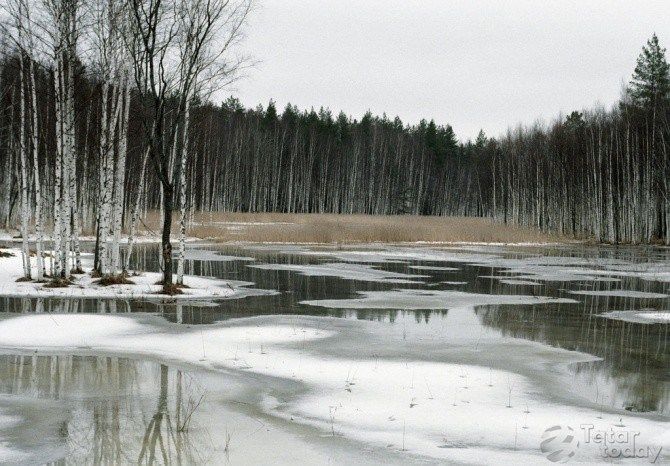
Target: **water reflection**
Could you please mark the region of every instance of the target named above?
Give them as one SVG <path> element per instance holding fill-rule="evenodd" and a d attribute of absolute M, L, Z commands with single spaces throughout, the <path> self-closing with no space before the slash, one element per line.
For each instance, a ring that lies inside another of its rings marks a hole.
<path fill-rule="evenodd" d="M 208 461 L 213 451 L 207 428 L 198 421 L 198 413 L 206 393 L 192 374 L 160 364 L 113 357 L 46 356 L 6 355 L 0 357 L 0 391 L 5 394 L 59 400 L 69 409 L 70 415 L 52 441 L 66 441 L 68 455 L 49 463 L 54 465 L 77 464 L 197 464 Z"/>
<path fill-rule="evenodd" d="M 498 255 L 491 263 L 468 264 L 458 262 L 397 259 L 392 262 L 376 262 L 370 264 L 385 270 L 413 275 L 430 275 L 423 283 L 397 284 L 366 282 L 329 277 L 307 276 L 294 272 L 253 268 L 247 265 L 260 263 L 307 264 L 342 261 L 334 256 L 321 257 L 268 248 L 250 248 L 223 246 L 218 249 L 227 256 L 239 256 L 245 260 L 207 260 L 207 254 L 197 254 L 198 260 L 186 260 L 186 273 L 249 282 L 258 288 L 279 290 L 279 294 L 268 296 L 253 296 L 210 303 L 191 303 L 172 305 L 116 300 L 51 299 L 41 300 L 0 298 L 0 308 L 12 313 L 39 312 L 148 312 L 158 314 L 173 322 L 190 325 L 205 324 L 238 317 L 281 314 L 313 315 L 377 321 L 412 328 L 415 335 L 447 322 L 447 311 L 386 309 L 332 309 L 301 305 L 303 300 L 356 298 L 358 291 L 383 291 L 398 288 L 422 288 L 428 290 L 450 290 L 499 295 L 531 295 L 572 298 L 577 303 L 481 307 L 474 311 L 475 318 L 467 320 L 467 327 L 457 332 L 462 344 L 470 337 L 474 345 L 484 329 L 494 338 L 516 337 L 566 349 L 580 351 L 602 358 L 602 362 L 574 364 L 570 367 L 575 390 L 598 402 L 637 411 L 670 412 L 668 323 L 625 322 L 598 317 L 606 312 L 644 309 L 668 310 L 668 299 L 646 299 L 618 296 L 571 295 L 569 290 L 631 290 L 668 294 L 668 283 L 626 275 L 616 276 L 614 281 L 575 280 L 574 268 L 596 271 L 606 263 L 625 272 L 637 270 L 647 262 L 661 268 L 670 261 L 670 249 L 645 247 L 625 248 L 566 246 L 519 249 L 490 248 L 483 253 Z M 131 262 L 135 269 L 158 271 L 157 246 L 137 245 Z M 506 259 L 523 261 L 534 257 L 539 265 L 532 271 L 556 278 L 570 276 L 570 280 L 541 280 L 501 265 Z M 523 280 L 504 283 L 499 277 L 514 278 L 524 276 Z M 532 280 L 539 284 L 523 284 Z"/>

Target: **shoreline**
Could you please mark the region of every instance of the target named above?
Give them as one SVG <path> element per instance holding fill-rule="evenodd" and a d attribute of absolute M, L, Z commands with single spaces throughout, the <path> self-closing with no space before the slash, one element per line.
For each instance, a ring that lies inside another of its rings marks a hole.
<path fill-rule="evenodd" d="M 18 249 L 5 249 L 12 255 L 8 257 L 0 257 L 0 296 L 5 297 L 30 298 L 66 298 L 99 299 L 128 299 L 166 303 L 174 303 L 213 299 L 226 299 L 245 292 L 244 287 L 226 280 L 198 276 L 184 275 L 184 282 L 187 287 L 181 289 L 181 294 L 169 295 L 161 293 L 162 285 L 156 284 L 161 278 L 161 273 L 142 271 L 135 275 L 129 275 L 127 284 L 100 285 L 97 278 L 92 277 L 89 272 L 82 274 L 72 275 L 72 282 L 69 286 L 52 288 L 47 286 L 49 282 L 24 281 L 20 280 L 23 275 L 22 262 L 22 251 Z M 90 270 L 88 255 L 84 255 L 85 270 Z M 32 276 L 36 276 L 36 264 L 32 261 Z"/>

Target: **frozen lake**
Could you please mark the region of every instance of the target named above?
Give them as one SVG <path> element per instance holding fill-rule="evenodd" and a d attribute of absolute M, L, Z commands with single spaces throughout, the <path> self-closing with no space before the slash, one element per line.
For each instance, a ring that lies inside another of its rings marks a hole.
<path fill-rule="evenodd" d="M 544 460 L 542 434 L 554 425 L 572 426 L 581 440 L 587 431 L 579 426 L 594 425 L 592 430 L 632 432 L 650 460 L 659 447 L 670 458 L 670 249 L 650 247 L 528 246 L 394 247 L 390 246 L 320 247 L 278 245 L 254 246 L 223 246 L 191 244 L 185 273 L 249 283 L 249 292 L 231 299 L 174 305 L 117 300 L 0 298 L 0 462 L 131 463 L 331 464 L 358 463 L 534 463 Z M 604 457 L 601 445 L 583 441 L 575 448 L 574 460 L 610 463 L 616 456 Z M 133 261 L 140 270 L 157 271 L 157 246 L 138 246 Z"/>

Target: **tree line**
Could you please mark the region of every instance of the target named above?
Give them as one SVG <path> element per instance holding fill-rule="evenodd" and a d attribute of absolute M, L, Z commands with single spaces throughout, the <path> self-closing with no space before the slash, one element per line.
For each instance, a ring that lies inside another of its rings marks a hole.
<path fill-rule="evenodd" d="M 668 64 L 655 34 L 644 47 L 629 87 L 616 108 L 573 113 L 550 124 L 516 128 L 499 138 L 488 138 L 482 131 L 474 141 L 459 142 L 451 126 L 428 121 L 409 126 L 397 118 L 367 114 L 358 120 L 326 109 L 302 111 L 290 104 L 279 111 L 272 101 L 266 106 L 246 110 L 234 96 L 217 105 L 209 99 L 212 91 L 232 79 L 244 60 L 214 46 L 215 30 L 231 44 L 238 40 L 251 3 L 210 2 L 148 0 L 85 2 L 78 0 L 8 0 L 14 20 L 6 29 L 0 70 L 0 225 L 18 226 L 24 239 L 34 232 L 39 244 L 48 230 L 57 250 L 52 273 L 63 276 L 79 269 L 79 235 L 83 230 L 96 236 L 96 268 L 101 275 L 120 275 L 128 267 L 120 260 L 119 237 L 123 227 L 130 233 L 130 249 L 138 223 L 149 208 L 162 211 L 162 261 L 167 287 L 172 285 L 172 248 L 170 234 L 173 210 L 179 214 L 181 255 L 188 219 L 194 211 L 300 212 L 479 216 L 554 232 L 616 243 L 668 242 L 670 219 L 668 203 L 670 118 Z M 47 48 L 35 31 L 49 17 L 57 26 Z M 183 260 L 177 260 L 177 276 L 183 276 Z"/>

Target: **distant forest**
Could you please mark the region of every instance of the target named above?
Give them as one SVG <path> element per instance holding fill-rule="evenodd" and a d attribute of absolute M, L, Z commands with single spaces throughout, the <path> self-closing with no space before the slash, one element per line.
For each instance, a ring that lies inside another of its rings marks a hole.
<path fill-rule="evenodd" d="M 670 89 L 665 52 L 654 35 L 643 49 L 628 90 L 614 109 L 575 112 L 546 126 L 519 127 L 498 138 L 487 137 L 483 130 L 475 140 L 461 143 L 451 127 L 424 121 L 416 125 L 405 125 L 401 120 L 367 114 L 358 120 L 326 109 L 302 111 L 292 105 L 278 110 L 272 101 L 266 106 L 247 110 L 233 97 L 220 104 L 199 101 L 192 105 L 188 133 L 186 205 L 189 211 L 222 211 L 447 215 L 491 217 L 498 221 L 615 243 L 669 242 L 670 210 L 668 199 L 670 176 Z M 95 232 L 96 208 L 101 190 L 100 162 L 102 82 L 81 64 L 75 69 L 74 126 L 78 187 L 77 200 L 83 229 Z M 16 225 L 19 217 L 21 175 L 17 152 L 21 143 L 19 70 L 22 63 L 16 54 L 7 54 L 0 65 L 0 225 Z M 161 208 L 161 185 L 155 176 L 145 176 L 147 142 L 143 122 L 150 117 L 140 95 L 131 91 L 123 198 L 123 217 L 126 223 L 137 198 L 142 211 Z M 38 122 L 23 129 L 29 133 L 32 126 L 39 128 L 37 155 L 45 206 L 54 205 L 54 171 L 57 141 L 52 70 L 38 67 L 34 75 Z M 176 206 L 180 190 L 174 192 Z"/>

